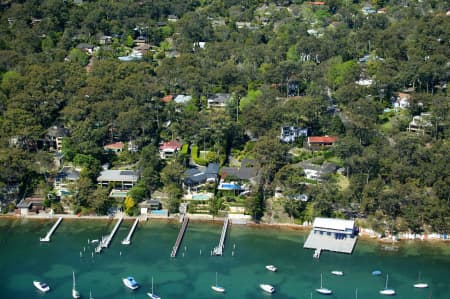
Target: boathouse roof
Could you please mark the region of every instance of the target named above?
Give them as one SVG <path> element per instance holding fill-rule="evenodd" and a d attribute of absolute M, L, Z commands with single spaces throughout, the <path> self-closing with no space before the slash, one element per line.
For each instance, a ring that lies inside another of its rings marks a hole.
<path fill-rule="evenodd" d="M 342 231 L 353 231 L 354 227 L 354 220 L 349 220 L 333 218 L 324 218 L 316 217 L 313 223 L 313 227 L 316 229 L 328 229 Z"/>

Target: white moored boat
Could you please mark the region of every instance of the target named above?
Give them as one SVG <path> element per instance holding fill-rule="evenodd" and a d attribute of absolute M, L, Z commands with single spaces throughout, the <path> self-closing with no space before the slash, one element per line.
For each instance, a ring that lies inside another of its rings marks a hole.
<path fill-rule="evenodd" d="M 428 284 L 426 283 L 417 283 L 413 285 L 415 288 L 428 288 Z"/>
<path fill-rule="evenodd" d="M 139 284 L 135 281 L 133 277 L 126 277 L 128 278 L 123 278 L 122 280 L 125 286 L 133 290 L 137 290 L 135 289 L 139 288 Z"/>
<path fill-rule="evenodd" d="M 338 271 L 334 270 L 336 271 L 331 271 L 331 274 L 338 276 L 343 276 L 344 275 L 343 271 Z"/>
<path fill-rule="evenodd" d="M 161 299 L 161 297 L 157 296 L 159 295 L 154 294 L 153 283 L 153 276 L 152 279 L 152 289 L 151 293 L 147 293 L 148 296 L 152 299 Z"/>
<path fill-rule="evenodd" d="M 80 297 L 80 293 L 76 290 L 75 275 L 73 271 L 73 281 L 72 296 L 75 299 L 81 298 Z"/>
<path fill-rule="evenodd" d="M 381 290 L 380 291 L 379 293 L 383 295 L 389 295 L 391 296 L 396 294 L 395 290 L 391 289 L 388 289 L 388 279 L 389 277 L 387 273 L 386 280 L 385 289 Z"/>
<path fill-rule="evenodd" d="M 420 276 L 421 273 L 419 271 L 418 276 L 418 281 L 420 281 L 412 286 L 414 286 L 416 288 L 428 288 L 428 284 L 426 283 L 420 282 L 421 281 Z"/>
<path fill-rule="evenodd" d="M 265 268 L 270 271 L 275 272 L 278 270 L 276 266 L 272 265 L 266 265 Z"/>
<path fill-rule="evenodd" d="M 328 295 L 332 294 L 332 291 L 330 289 L 324 288 L 323 289 L 322 280 L 322 272 L 321 274 L 321 283 L 320 288 L 316 289 L 317 292 L 321 294 Z"/>
<path fill-rule="evenodd" d="M 273 293 L 275 292 L 275 288 L 271 285 L 267 284 L 261 284 L 259 285 L 261 289 L 268 293 Z"/>
<path fill-rule="evenodd" d="M 216 273 L 216 281 L 215 285 L 212 285 L 211 288 L 213 290 L 220 293 L 224 293 L 225 292 L 225 288 L 223 287 L 218 285 L 217 272 Z"/>
<path fill-rule="evenodd" d="M 33 281 L 33 285 L 39 290 L 43 292 L 47 292 L 50 291 L 50 288 L 46 283 L 37 281 Z"/>

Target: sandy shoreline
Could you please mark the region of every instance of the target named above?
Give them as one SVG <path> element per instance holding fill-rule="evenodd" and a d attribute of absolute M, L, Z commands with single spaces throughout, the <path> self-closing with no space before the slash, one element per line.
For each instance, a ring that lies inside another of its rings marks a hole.
<path fill-rule="evenodd" d="M 117 219 L 122 215 L 124 220 L 134 220 L 137 218 L 141 217 L 143 221 L 151 220 L 161 222 L 178 222 L 179 220 L 178 215 L 167 216 L 161 216 L 149 215 L 145 217 L 139 216 L 128 216 L 120 214 L 113 217 L 109 216 L 105 216 L 87 215 L 81 216 L 69 214 L 55 214 L 39 213 L 41 214 L 25 215 L 18 215 L 6 214 L 0 215 L 0 219 L 21 219 L 42 220 L 57 219 L 61 217 L 68 220 L 106 220 L 111 221 Z M 257 223 L 252 221 L 248 221 L 244 224 L 238 223 L 233 225 L 243 225 L 254 228 L 262 229 L 266 228 L 284 230 L 309 231 L 312 226 L 308 226 L 288 223 Z M 224 217 L 214 217 L 210 215 L 188 214 L 189 219 L 197 223 L 211 223 L 220 225 L 224 222 Z M 369 241 L 373 241 L 379 243 L 391 244 L 393 243 L 391 238 L 381 238 L 375 235 L 369 234 L 365 232 L 360 232 L 358 238 Z M 418 238 L 412 239 L 404 238 L 395 241 L 395 244 L 406 242 L 446 242 L 450 241 L 449 239 L 427 238 Z"/>

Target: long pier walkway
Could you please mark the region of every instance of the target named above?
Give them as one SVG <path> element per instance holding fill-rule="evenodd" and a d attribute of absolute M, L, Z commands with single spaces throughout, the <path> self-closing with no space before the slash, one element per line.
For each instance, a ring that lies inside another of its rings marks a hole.
<path fill-rule="evenodd" d="M 180 229 L 179 233 L 174 246 L 170 255 L 172 258 L 175 257 L 176 257 L 179 247 L 185 233 L 189 220 L 189 219 L 186 215 L 183 220 L 182 225 Z"/>
<path fill-rule="evenodd" d="M 102 248 L 108 248 L 111 241 L 118 229 L 120 225 L 123 220 L 123 216 L 121 216 L 118 220 L 111 233 L 107 236 L 102 238 L 99 244 L 96 248 L 95 251 L 96 253 L 100 253 L 102 250 Z"/>
<path fill-rule="evenodd" d="M 43 242 L 50 242 L 50 239 L 52 235 L 55 231 L 63 219 L 63 217 L 59 217 L 57 221 L 52 227 L 49 231 L 44 238 L 40 238 L 40 241 Z"/>
<path fill-rule="evenodd" d="M 229 218 L 227 217 L 224 221 L 223 227 L 220 240 L 218 246 L 215 247 L 213 251 L 213 255 L 218 255 L 222 256 L 224 247 L 224 244 L 228 227 L 229 223 Z"/>
<path fill-rule="evenodd" d="M 133 224 L 127 236 L 121 243 L 124 245 L 129 245 L 131 242 L 131 238 L 136 228 L 139 221 L 139 217 L 138 219 L 137 217 Z"/>

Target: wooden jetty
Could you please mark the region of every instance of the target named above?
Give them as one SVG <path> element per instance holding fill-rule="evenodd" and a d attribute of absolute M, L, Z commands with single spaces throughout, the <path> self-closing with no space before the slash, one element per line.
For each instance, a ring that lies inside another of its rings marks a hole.
<path fill-rule="evenodd" d="M 52 227 L 49 231 L 44 238 L 40 238 L 40 241 L 43 242 L 50 242 L 50 239 L 52 235 L 55 231 L 61 222 L 62 222 L 63 218 L 64 217 L 59 217 L 55 224 Z"/>
<path fill-rule="evenodd" d="M 107 236 L 102 238 L 95 250 L 96 253 L 100 253 L 102 250 L 102 248 L 108 248 L 111 241 L 118 229 L 120 225 L 123 220 L 123 216 L 121 216 L 118 220 L 111 233 Z"/>
<path fill-rule="evenodd" d="M 173 245 L 172 251 L 170 255 L 171 258 L 176 257 L 178 250 L 185 233 L 189 220 L 189 218 L 185 216 L 183 219 L 182 225 L 180 229 L 179 233 L 174 246 Z"/>
<path fill-rule="evenodd" d="M 224 221 L 224 222 L 220 239 L 219 243 L 213 250 L 213 255 L 218 255 L 222 256 L 224 247 L 224 244 L 228 227 L 229 225 L 229 218 L 227 217 Z"/>
<path fill-rule="evenodd" d="M 137 217 L 133 224 L 127 236 L 121 243 L 124 245 L 129 245 L 131 242 L 131 238 L 136 228 L 139 221 L 139 217 L 138 219 Z"/>

